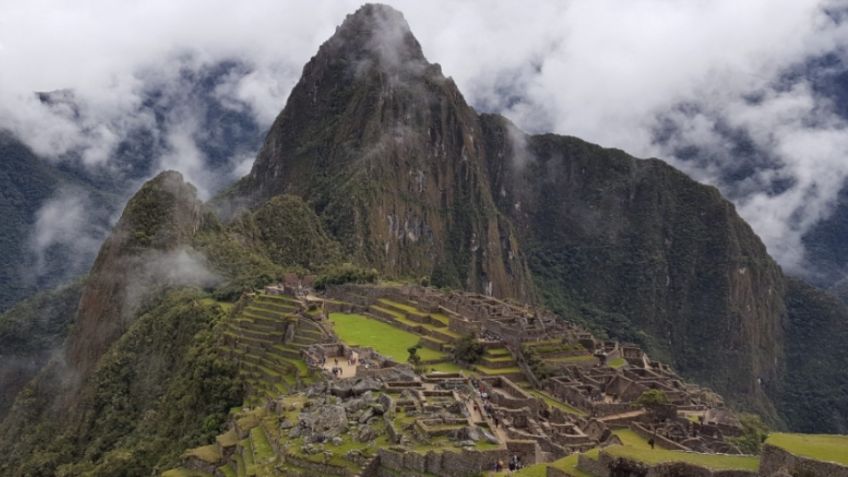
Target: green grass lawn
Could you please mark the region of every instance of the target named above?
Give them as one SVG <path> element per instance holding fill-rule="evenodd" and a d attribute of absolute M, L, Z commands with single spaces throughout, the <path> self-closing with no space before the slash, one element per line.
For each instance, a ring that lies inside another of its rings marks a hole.
<path fill-rule="evenodd" d="M 261 462 L 267 461 L 274 457 L 274 451 L 269 442 L 266 434 L 262 426 L 258 426 L 250 430 L 250 439 L 253 446 L 253 450 L 256 459 Z"/>
<path fill-rule="evenodd" d="M 611 360 L 607 363 L 608 366 L 615 369 L 621 368 L 623 366 L 627 364 L 627 362 L 624 358 L 618 357 L 620 358 L 615 358 Z"/>
<path fill-rule="evenodd" d="M 372 348 L 381 354 L 398 362 L 406 362 L 409 355 L 407 349 L 417 344 L 420 339 L 418 335 L 411 333 L 378 320 L 356 314 L 331 313 L 329 317 L 333 325 L 335 333 L 341 340 L 349 345 L 355 345 Z M 418 354 L 422 360 L 431 360 L 442 359 L 446 357 L 445 353 L 425 348 L 420 348 Z"/>
<path fill-rule="evenodd" d="M 832 462 L 848 466 L 848 435 L 825 435 L 776 433 L 769 435 L 766 443 L 785 450 L 793 454 L 818 460 Z"/>
<path fill-rule="evenodd" d="M 522 372 L 519 367 L 499 368 L 490 368 L 479 364 L 475 365 L 475 369 L 481 373 L 491 376 L 504 375 L 518 373 Z"/>
<path fill-rule="evenodd" d="M 215 463 L 221 460 L 222 457 L 217 445 L 208 445 L 189 450 L 185 453 L 188 455 L 193 456 L 205 462 L 210 463 Z"/>
<path fill-rule="evenodd" d="M 647 440 L 646 440 L 630 429 L 619 429 L 612 432 L 621 439 L 623 445 L 635 448 L 637 449 L 650 450 L 650 445 Z"/>
<path fill-rule="evenodd" d="M 603 450 L 612 456 L 626 458 L 652 465 L 675 462 L 684 462 L 714 470 L 741 470 L 756 471 L 759 466 L 759 458 L 754 456 L 747 456 L 712 454 L 702 454 L 690 452 L 663 450 L 658 448 L 652 449 L 643 449 L 626 446 L 613 446 Z"/>

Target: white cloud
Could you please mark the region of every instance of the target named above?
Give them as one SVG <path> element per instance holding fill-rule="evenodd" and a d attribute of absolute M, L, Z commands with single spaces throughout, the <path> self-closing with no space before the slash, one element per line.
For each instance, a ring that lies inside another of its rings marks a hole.
<path fill-rule="evenodd" d="M 48 255 L 53 248 L 60 247 L 67 251 L 64 255 L 68 260 L 63 263 L 64 269 L 57 271 L 67 277 L 82 273 L 93 259 L 108 231 L 103 224 L 102 219 L 98 217 L 98 209 L 88 194 L 81 190 L 70 188 L 62 188 L 41 206 L 36 215 L 36 220 L 29 239 L 29 247 L 35 259 L 34 269 L 30 270 L 31 278 L 50 272 L 56 273 L 56 270 L 49 270 Z"/>
<path fill-rule="evenodd" d="M 835 23 L 824 9 L 848 8 L 846 0 L 715 0 L 711 1 L 619 0 L 514 2 L 510 1 L 389 1 L 402 10 L 429 59 L 440 63 L 475 107 L 504 113 L 520 127 L 533 131 L 549 130 L 624 149 L 639 156 L 662 156 L 698 178 L 724 187 L 782 264 L 796 270 L 804 263 L 800 237 L 812 224 L 829 213 L 835 194 L 848 175 L 844 153 L 848 142 L 845 123 L 802 77 L 785 82 L 783 73 L 809 58 L 828 53 L 843 57 L 848 48 L 848 25 Z M 0 75 L 0 125 L 18 132 L 37 152 L 58 154 L 76 148 L 84 149 L 86 163 L 102 163 L 123 133 L 138 123 L 149 124 L 151 117 L 134 117 L 142 89 L 154 76 L 166 80 L 176 74 L 175 59 L 189 57 L 194 67 L 236 58 L 250 69 L 233 75 L 216 89 L 216 96 L 231 109 L 249 109 L 266 128 L 281 109 L 304 64 L 359 1 L 256 1 L 247 3 L 218 0 L 123 2 L 88 0 L 72 4 L 56 1 L 0 2 L 0 71 L 15 73 Z M 204 189 L 204 158 L 197 145 L 199 133 L 190 110 L 177 127 L 166 133 L 160 166 L 178 168 Z M 770 154 L 777 163 L 734 187 L 721 183 L 721 170 L 739 160 L 717 127 L 720 123 L 744 132 L 758 149 Z M 33 99 L 30 92 L 71 88 L 82 106 L 77 117 L 51 110 Z M 694 165 L 672 157 L 676 147 L 687 144 L 714 151 L 709 162 Z M 675 122 L 675 136 L 660 144 L 655 139 L 659 119 Z M 768 188 L 776 178 L 789 179 L 792 185 L 778 194 Z M 242 155 L 231 159 L 234 174 L 243 172 L 247 163 Z M 680 113 L 680 104 L 696 105 L 697 112 Z"/>

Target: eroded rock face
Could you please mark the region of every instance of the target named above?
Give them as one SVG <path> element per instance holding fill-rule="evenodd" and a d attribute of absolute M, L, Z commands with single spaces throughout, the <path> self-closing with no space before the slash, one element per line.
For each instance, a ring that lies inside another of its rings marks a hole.
<path fill-rule="evenodd" d="M 393 276 L 433 276 L 437 282 L 502 296 L 529 298 L 533 288 L 512 227 L 494 207 L 484 168 L 484 148 L 478 115 L 468 106 L 451 79 L 443 77 L 439 66 L 428 63 L 402 15 L 389 7 L 368 4 L 346 20 L 306 66 L 285 107 L 273 125 L 250 175 L 241 182 L 238 189 L 258 203 L 281 193 L 299 195 L 313 205 L 334 236 L 342 242 L 350 254 Z"/>
<path fill-rule="evenodd" d="M 659 160 L 638 160 L 618 150 L 606 149 L 574 138 L 551 135 L 528 136 L 499 116 L 484 116 L 486 144 L 500 153 L 488 155 L 490 178 L 500 209 L 514 221 L 530 261 L 530 267 L 549 297 L 549 304 L 562 313 L 572 313 L 587 305 L 595 310 L 588 318 L 628 340 L 637 340 L 642 331 L 653 338 L 646 343 L 652 355 L 667 358 L 677 370 L 767 414 L 775 415 L 769 401 L 778 395 L 783 369 L 784 326 L 786 321 L 783 274 L 754 232 L 715 188 L 702 185 Z"/>

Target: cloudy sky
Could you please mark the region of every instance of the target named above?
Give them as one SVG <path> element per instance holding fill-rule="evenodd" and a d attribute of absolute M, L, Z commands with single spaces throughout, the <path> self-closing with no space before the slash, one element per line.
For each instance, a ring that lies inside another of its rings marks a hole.
<path fill-rule="evenodd" d="M 477 109 L 503 113 L 528 132 L 552 131 L 627 150 L 638 157 L 658 156 L 684 169 L 696 179 L 719 186 L 731 198 L 785 268 L 803 268 L 802 234 L 831 210 L 836 195 L 848 176 L 848 125 L 834 96 L 816 85 L 816 79 L 843 64 L 848 44 L 847 0 L 684 0 L 496 1 L 435 1 L 387 1 L 403 11 L 430 61 L 439 62 Z M 248 113 L 265 129 L 282 107 L 303 66 L 346 15 L 359 7 L 356 1 L 82 0 L 78 1 L 0 0 L 0 128 L 11 129 L 40 154 L 59 160 L 69 150 L 79 151 L 84 162 L 93 167 L 110 167 L 115 146 L 129 129 L 153 120 L 138 109 L 149 84 L 168 84 L 184 67 L 201 68 L 234 58 L 247 67 L 216 85 L 214 93 L 223 104 Z M 166 148 L 156 159 L 159 167 L 180 169 L 208 195 L 220 186 L 205 171 L 206 158 L 199 149 L 189 106 L 163 135 Z M 60 112 L 35 100 L 32 91 L 73 90 L 77 109 Z M 752 158 L 740 157 L 739 138 L 762 167 L 729 181 L 727 172 Z M 253 151 L 242 151 L 230 161 L 229 178 L 236 178 L 249 168 Z"/>

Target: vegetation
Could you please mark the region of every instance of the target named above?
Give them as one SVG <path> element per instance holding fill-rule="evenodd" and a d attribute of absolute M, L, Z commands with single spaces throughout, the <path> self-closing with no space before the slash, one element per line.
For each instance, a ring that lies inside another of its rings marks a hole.
<path fill-rule="evenodd" d="M 553 373 L 552 369 L 550 368 L 540 356 L 536 349 L 525 345 L 522 350 L 527 364 L 537 379 L 543 380 L 549 378 Z"/>
<path fill-rule="evenodd" d="M 775 433 L 768 436 L 766 444 L 783 449 L 792 454 L 817 460 L 832 462 L 848 466 L 848 435 L 822 435 L 800 434 Z"/>
<path fill-rule="evenodd" d="M 407 361 L 409 363 L 415 368 L 419 367 L 421 363 L 421 358 L 418 354 L 418 350 L 422 348 L 421 343 L 417 343 L 407 349 L 408 354 Z"/>
<path fill-rule="evenodd" d="M 690 452 L 663 450 L 659 448 L 651 449 L 643 449 L 626 446 L 613 446 L 603 450 L 614 457 L 625 458 L 650 465 L 655 465 L 664 463 L 683 462 L 707 468 L 714 471 L 723 470 L 739 470 L 756 471 L 759 466 L 759 457 L 719 454 L 705 454 Z"/>
<path fill-rule="evenodd" d="M 650 389 L 643 392 L 637 400 L 636 403 L 641 406 L 649 408 L 668 405 L 670 402 L 665 392 L 659 389 Z"/>
<path fill-rule="evenodd" d="M 60 369 L 47 369 L 35 384 L 16 401 L 14 411 L 4 424 L 0 452 L 7 457 L 0 465 L 1 474 L 47 475 L 136 476 L 149 475 L 153 469 L 163 470 L 173 466 L 183 449 L 207 442 L 220 432 L 230 409 L 242 402 L 243 394 L 234 364 L 220 358 L 221 334 L 217 325 L 225 315 L 222 307 L 205 305 L 196 291 L 172 291 L 157 304 L 141 314 L 103 359 L 80 398 L 81 402 L 71 407 L 72 411 L 53 416 L 53 395 L 35 389 L 60 381 L 53 376 Z"/>
<path fill-rule="evenodd" d="M 743 453 L 750 454 L 759 454 L 768 435 L 768 429 L 759 416 L 745 413 L 739 417 L 743 430 L 742 436 L 728 438 L 727 440 L 738 447 Z"/>
<path fill-rule="evenodd" d="M 375 283 L 379 276 L 376 269 L 369 269 L 361 268 L 349 263 L 346 263 L 332 268 L 318 276 L 315 285 L 316 289 L 322 290 L 331 285 L 339 285 L 349 283 L 363 284 L 364 283 Z"/>
<path fill-rule="evenodd" d="M 789 428 L 799 432 L 839 433 L 844 431 L 848 425 L 848 399 L 844 398 L 848 385 L 848 375 L 845 371 L 848 360 L 848 325 L 848 308 L 834 297 L 794 279 L 788 279 L 786 293 L 786 302 L 789 327 L 785 333 L 793 339 L 787 339 L 785 349 L 787 370 L 779 404 Z"/>
<path fill-rule="evenodd" d="M 0 361 L 0 421 L 11 405 L 15 396 L 23 387 L 45 365 L 52 354 L 61 344 L 67 334 L 75 314 L 79 301 L 82 282 L 77 282 L 71 285 L 38 294 L 31 298 L 20 303 L 10 310 L 0 316 L 0 353 L 3 357 Z"/>
<path fill-rule="evenodd" d="M 81 250 L 77 247 L 73 250 L 65 245 L 58 243 L 41 250 L 41 258 L 35 256 L 30 248 L 38 211 L 61 191 L 73 191 L 74 196 L 88 196 L 104 208 L 89 207 L 86 211 L 95 222 L 92 227 L 108 226 L 108 216 L 116 211 L 112 208 L 118 201 L 114 200 L 107 187 L 96 187 L 91 181 L 72 170 L 68 170 L 37 156 L 23 143 L 5 131 L 0 131 L 0 225 L 0 313 L 7 311 L 18 302 L 39 292 L 69 283 L 87 272 L 96 250 Z"/>
<path fill-rule="evenodd" d="M 475 335 L 465 335 L 456 342 L 452 351 L 453 360 L 456 362 L 467 366 L 478 363 L 483 356 L 485 349 L 483 345 L 479 341 Z"/>
<path fill-rule="evenodd" d="M 379 353 L 399 363 L 405 362 L 409 356 L 408 349 L 417 345 L 420 338 L 416 335 L 378 320 L 355 314 L 331 313 L 330 319 L 333 324 L 334 331 L 346 344 L 372 348 Z M 427 348 L 421 348 L 415 353 L 424 361 L 443 359 L 446 354 Z"/>
<path fill-rule="evenodd" d="M 328 265 L 337 263 L 341 254 L 340 247 L 325 231 L 320 220 L 311 208 L 298 197 L 290 195 L 281 195 L 273 198 L 253 212 L 244 214 L 233 227 L 241 236 L 251 241 L 268 256 L 273 263 L 288 268 L 294 267 L 304 270 L 318 270 Z"/>

